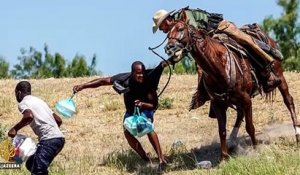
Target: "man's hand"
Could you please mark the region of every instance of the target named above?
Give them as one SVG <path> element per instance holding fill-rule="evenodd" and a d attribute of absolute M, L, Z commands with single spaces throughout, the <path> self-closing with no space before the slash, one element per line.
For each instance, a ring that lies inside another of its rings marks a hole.
<path fill-rule="evenodd" d="M 81 85 L 77 85 L 73 87 L 73 92 L 76 93 L 82 90 L 83 88 L 83 86 Z"/>
<path fill-rule="evenodd" d="M 16 136 L 17 132 L 15 128 L 14 127 L 10 129 L 8 133 L 8 136 L 12 138 L 14 138 Z"/>
<path fill-rule="evenodd" d="M 135 100 L 135 106 L 140 107 L 141 108 L 143 104 L 144 103 L 139 100 Z"/>

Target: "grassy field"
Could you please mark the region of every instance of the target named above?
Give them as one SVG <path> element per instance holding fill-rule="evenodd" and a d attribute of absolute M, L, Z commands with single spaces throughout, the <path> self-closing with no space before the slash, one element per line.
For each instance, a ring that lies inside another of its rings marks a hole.
<path fill-rule="evenodd" d="M 192 95 L 196 88 L 197 77 L 193 75 L 174 75 L 160 99 L 171 99 L 172 109 L 162 109 L 157 111 L 155 115 L 155 125 L 164 153 L 168 159 L 169 164 L 164 174 L 176 175 L 197 174 L 299 174 L 300 152 L 296 144 L 289 114 L 278 90 L 274 103 L 267 103 L 263 96 L 258 96 L 253 99 L 253 118 L 260 144 L 257 149 L 253 150 L 245 133 L 244 124 L 240 130 L 240 145 L 231 152 L 232 158 L 228 161 L 220 164 L 218 160 L 220 156 L 219 145 L 219 140 L 216 120 L 207 118 L 209 102 L 201 108 L 191 112 L 187 110 Z M 50 169 L 51 174 L 64 174 L 68 175 L 87 174 L 157 174 L 157 158 L 146 136 L 140 139 L 146 151 L 150 153 L 153 163 L 147 165 L 132 151 L 123 135 L 122 122 L 124 109 L 122 96 L 118 95 L 110 86 L 96 89 L 89 89 L 76 94 L 77 114 L 72 118 L 63 120 L 62 130 L 66 138 L 66 144 L 61 153 L 57 156 Z M 31 80 L 33 94 L 42 98 L 54 109 L 55 103 L 70 96 L 74 85 L 91 80 L 97 77 L 88 78 Z M 3 127 L 9 128 L 19 121 L 21 116 L 17 108 L 17 103 L 14 96 L 14 89 L 18 80 L 0 80 L 0 122 Z M 288 72 L 285 75 L 295 103 L 296 111 L 299 117 L 300 97 L 300 74 Z M 196 168 L 195 163 L 204 160 L 212 161 L 213 167 L 208 170 Z M 234 123 L 236 114 L 234 110 L 229 110 L 227 129 L 229 134 Z M 0 174 L 29 174 L 24 165 L 21 170 L 0 170 Z M 19 132 L 36 139 L 36 137 L 28 126 Z M 167 76 L 163 76 L 159 86 L 161 89 L 167 80 Z M 275 126 L 270 131 L 265 128 Z M 284 135 L 279 134 L 285 134 L 287 130 L 292 131 Z"/>

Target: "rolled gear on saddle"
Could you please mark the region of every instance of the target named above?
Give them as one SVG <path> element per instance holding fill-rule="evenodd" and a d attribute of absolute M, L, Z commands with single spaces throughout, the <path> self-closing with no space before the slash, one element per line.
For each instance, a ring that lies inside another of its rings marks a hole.
<path fill-rule="evenodd" d="M 189 7 L 184 7 L 186 8 L 183 8 L 173 14 L 175 20 L 177 20 L 181 18 L 184 12 L 186 19 L 189 25 L 191 25 L 198 29 L 203 29 L 209 32 L 209 31 L 217 29 L 217 28 L 219 24 L 223 19 L 223 15 L 222 14 L 214 13 L 210 13 L 204 10 L 198 8 L 196 9 L 189 9 Z"/>
<path fill-rule="evenodd" d="M 278 50 L 278 46 L 273 47 L 269 44 L 266 43 L 269 43 L 269 38 L 268 36 L 261 28 L 257 23 L 252 23 L 254 24 L 246 24 L 239 28 L 240 30 L 249 35 L 252 36 L 255 41 L 255 43 L 259 45 L 259 47 L 269 54 L 271 55 L 276 59 L 281 61 L 283 60 L 283 56 L 281 52 Z"/>
<path fill-rule="evenodd" d="M 259 57 L 265 60 L 268 64 L 260 74 L 262 77 L 262 83 L 264 92 L 269 92 L 276 88 L 281 82 L 281 80 L 275 75 L 273 71 L 274 63 L 274 58 L 273 58 L 269 55 L 256 44 L 254 39 L 249 35 L 245 33 L 239 29 L 231 22 L 224 20 L 219 24 L 217 30 L 223 32 L 227 34 L 234 39 L 239 43 L 243 45 L 249 46 Z M 257 61 L 261 61 L 257 60 L 255 61 Z"/>

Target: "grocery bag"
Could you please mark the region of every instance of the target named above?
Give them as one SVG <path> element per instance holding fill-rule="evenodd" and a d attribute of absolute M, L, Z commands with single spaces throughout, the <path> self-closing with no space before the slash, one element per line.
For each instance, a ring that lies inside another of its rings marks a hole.
<path fill-rule="evenodd" d="M 29 137 L 23 136 L 25 135 L 18 134 L 13 138 L 12 143 L 15 149 L 15 152 L 14 159 L 17 163 L 21 163 L 24 162 L 31 156 L 35 153 L 37 148 L 35 142 Z"/>
<path fill-rule="evenodd" d="M 139 108 L 137 107 L 134 108 L 134 113 L 132 116 L 125 118 L 125 119 L 123 124 L 126 129 L 127 130 L 134 136 L 141 137 L 145 135 L 154 131 L 154 126 L 152 122 L 145 116 L 139 112 Z"/>
<path fill-rule="evenodd" d="M 76 105 L 73 99 L 73 98 L 75 94 L 73 92 L 73 94 L 70 98 L 62 100 L 58 102 L 57 102 L 55 107 L 59 114 L 60 114 L 64 117 L 67 118 L 71 118 L 76 112 Z"/>

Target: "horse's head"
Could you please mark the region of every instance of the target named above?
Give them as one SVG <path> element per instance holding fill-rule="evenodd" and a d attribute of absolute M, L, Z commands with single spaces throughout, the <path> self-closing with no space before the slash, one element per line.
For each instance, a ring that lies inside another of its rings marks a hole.
<path fill-rule="evenodd" d="M 169 33 L 168 34 L 168 41 L 166 46 L 165 47 L 165 52 L 169 55 L 167 56 L 172 57 L 174 62 L 177 62 L 181 60 L 188 51 L 190 51 L 191 46 L 190 45 L 191 37 L 190 30 L 188 24 L 182 21 L 178 21 L 173 27 Z"/>

